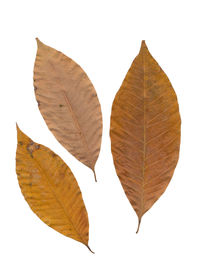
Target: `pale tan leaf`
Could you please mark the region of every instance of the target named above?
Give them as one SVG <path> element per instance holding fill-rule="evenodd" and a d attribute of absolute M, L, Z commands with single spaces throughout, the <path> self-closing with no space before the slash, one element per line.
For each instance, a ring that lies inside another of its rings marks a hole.
<path fill-rule="evenodd" d="M 95 175 L 94 169 L 100 150 L 102 131 L 102 118 L 100 104 L 95 89 L 86 74 L 78 64 L 68 57 L 54 49 L 45 45 L 37 39 L 38 47 L 34 70 L 34 81 L 35 93 L 39 108 L 43 117 L 49 128 L 60 143 L 74 156 L 80 161 L 93 170 Z"/>
<path fill-rule="evenodd" d="M 45 223 L 57 231 L 64 235 L 82 243 L 90 249 L 88 245 L 89 231 L 88 215 L 83 201 L 81 192 L 76 180 L 69 167 L 64 163 L 62 159 L 48 148 L 34 142 L 17 127 L 18 137 L 18 143 L 16 157 L 16 171 L 21 191 L 30 207 L 37 216 Z"/>
<path fill-rule="evenodd" d="M 180 137 L 180 127 L 181 123 L 176 95 L 170 82 L 166 75 L 149 52 L 143 40 L 140 52 L 133 62 L 114 100 L 112 108 L 110 132 L 112 152 L 116 171 L 126 194 L 132 206 L 136 212 L 139 220 L 138 229 L 140 224 L 141 219 L 145 212 L 147 212 L 163 193 L 168 185 L 171 179 L 179 157 Z"/>

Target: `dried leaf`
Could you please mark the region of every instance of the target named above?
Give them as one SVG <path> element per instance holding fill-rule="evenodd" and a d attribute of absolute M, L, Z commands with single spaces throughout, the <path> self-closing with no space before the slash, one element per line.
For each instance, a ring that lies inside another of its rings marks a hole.
<path fill-rule="evenodd" d="M 34 70 L 34 81 L 35 93 L 41 113 L 49 128 L 60 143 L 74 156 L 80 161 L 93 170 L 95 176 L 94 168 L 98 157 L 100 149 L 102 132 L 102 118 L 100 104 L 95 90 L 91 82 L 82 68 L 71 59 L 60 52 L 52 48 L 47 46 L 37 39 L 38 47 Z"/>
<path fill-rule="evenodd" d="M 45 223 L 57 231 L 64 235 L 82 243 L 90 249 L 88 245 L 89 231 L 88 215 L 83 201 L 81 192 L 76 180 L 69 167 L 64 163 L 62 159 L 48 148 L 34 142 L 17 127 L 18 137 L 18 143 L 16 157 L 16 171 L 19 183 L 22 193 L 33 212 Z"/>
<path fill-rule="evenodd" d="M 147 212 L 163 193 L 167 187 L 171 179 L 179 157 L 180 137 L 180 127 L 181 123 L 176 95 L 170 82 L 166 75 L 149 52 L 143 40 L 139 54 L 133 62 L 114 100 L 112 108 L 110 132 L 112 152 L 116 171 L 125 192 L 138 217 L 138 232 L 142 216 Z"/>

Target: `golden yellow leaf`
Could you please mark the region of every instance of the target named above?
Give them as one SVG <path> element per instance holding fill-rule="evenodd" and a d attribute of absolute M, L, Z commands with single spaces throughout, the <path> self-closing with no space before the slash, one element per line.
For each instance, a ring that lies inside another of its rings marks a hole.
<path fill-rule="evenodd" d="M 33 212 L 45 223 L 57 231 L 64 235 L 82 243 L 88 247 L 89 231 L 88 215 L 83 201 L 81 192 L 76 180 L 69 167 L 64 163 L 62 159 L 48 148 L 34 142 L 17 127 L 18 137 L 18 143 L 16 155 L 16 171 L 19 183 L 22 193 Z"/>
<path fill-rule="evenodd" d="M 102 132 L 102 118 L 100 104 L 95 90 L 91 82 L 86 74 L 78 64 L 68 57 L 54 49 L 47 46 L 37 39 L 38 47 L 34 70 L 34 84 L 36 97 L 40 111 L 47 125 L 57 139 L 70 153 L 80 161 L 93 170 L 96 179 L 94 167 L 98 157 L 100 149 Z"/>
<path fill-rule="evenodd" d="M 180 128 L 181 122 L 176 94 L 169 80 L 166 75 L 155 60 L 150 54 L 144 41 L 142 41 L 141 49 L 138 55 L 133 62 L 114 100 L 112 108 L 110 132 L 112 153 L 117 174 L 122 184 L 124 190 L 132 206 L 136 212 L 138 217 L 138 232 L 142 216 L 147 212 L 163 193 L 169 184 L 178 160 L 180 143 Z"/>

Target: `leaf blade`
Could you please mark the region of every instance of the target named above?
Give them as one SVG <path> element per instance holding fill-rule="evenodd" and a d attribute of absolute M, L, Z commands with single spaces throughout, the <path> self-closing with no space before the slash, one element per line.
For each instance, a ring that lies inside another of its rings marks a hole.
<path fill-rule="evenodd" d="M 100 104 L 95 90 L 90 80 L 80 66 L 71 59 L 60 52 L 52 48 L 47 46 L 37 39 L 38 49 L 34 69 L 34 82 L 36 101 L 37 99 L 40 111 L 47 125 L 58 141 L 76 158 L 94 171 L 95 164 L 97 160 L 100 151 L 102 131 L 102 117 Z"/>
<path fill-rule="evenodd" d="M 20 187 L 23 195 L 32 210 L 42 221 L 55 230 L 64 235 L 82 243 L 88 247 L 89 233 L 89 228 L 88 215 L 84 203 L 80 189 L 73 174 L 68 166 L 64 163 L 62 159 L 48 148 L 34 142 L 17 127 L 18 139 L 18 143 L 16 155 L 16 171 Z"/>
<path fill-rule="evenodd" d="M 147 212 L 164 192 L 168 185 L 171 179 L 179 157 L 180 137 L 180 126 L 181 122 L 176 95 L 172 86 L 166 75 L 149 52 L 144 41 L 143 41 L 138 55 L 133 62 L 114 100 L 112 108 L 110 129 L 111 147 L 115 168 L 122 185 L 127 196 L 138 217 L 138 232 L 142 216 Z"/>

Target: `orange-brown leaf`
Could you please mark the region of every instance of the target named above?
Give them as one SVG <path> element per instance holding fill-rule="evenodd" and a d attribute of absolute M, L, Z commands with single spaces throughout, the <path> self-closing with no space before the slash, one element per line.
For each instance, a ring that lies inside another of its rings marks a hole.
<path fill-rule="evenodd" d="M 101 142 L 102 130 L 102 118 L 100 104 L 95 90 L 91 82 L 86 74 L 78 64 L 68 57 L 54 49 L 47 46 L 37 39 L 38 47 L 34 70 L 34 84 L 36 97 L 40 111 L 47 125 L 59 142 L 76 158 L 94 171 L 95 164 L 99 154 Z"/>
<path fill-rule="evenodd" d="M 82 243 L 88 247 L 89 230 L 88 215 L 83 201 L 81 192 L 76 180 L 69 167 L 64 163 L 62 159 L 48 148 L 34 142 L 17 127 L 18 137 L 18 143 L 16 157 L 16 171 L 21 191 L 30 207 L 37 216 L 45 223 L 57 231 L 64 235 Z"/>
<path fill-rule="evenodd" d="M 149 52 L 143 40 L 139 54 L 133 62 L 114 100 L 112 108 L 110 132 L 112 153 L 117 174 L 121 182 L 125 192 L 132 206 L 136 212 L 139 220 L 138 230 L 141 219 L 145 212 L 147 212 L 163 193 L 168 185 L 171 179 L 179 157 L 180 137 L 180 127 L 181 123 L 176 95 L 172 86 L 166 75 Z"/>

